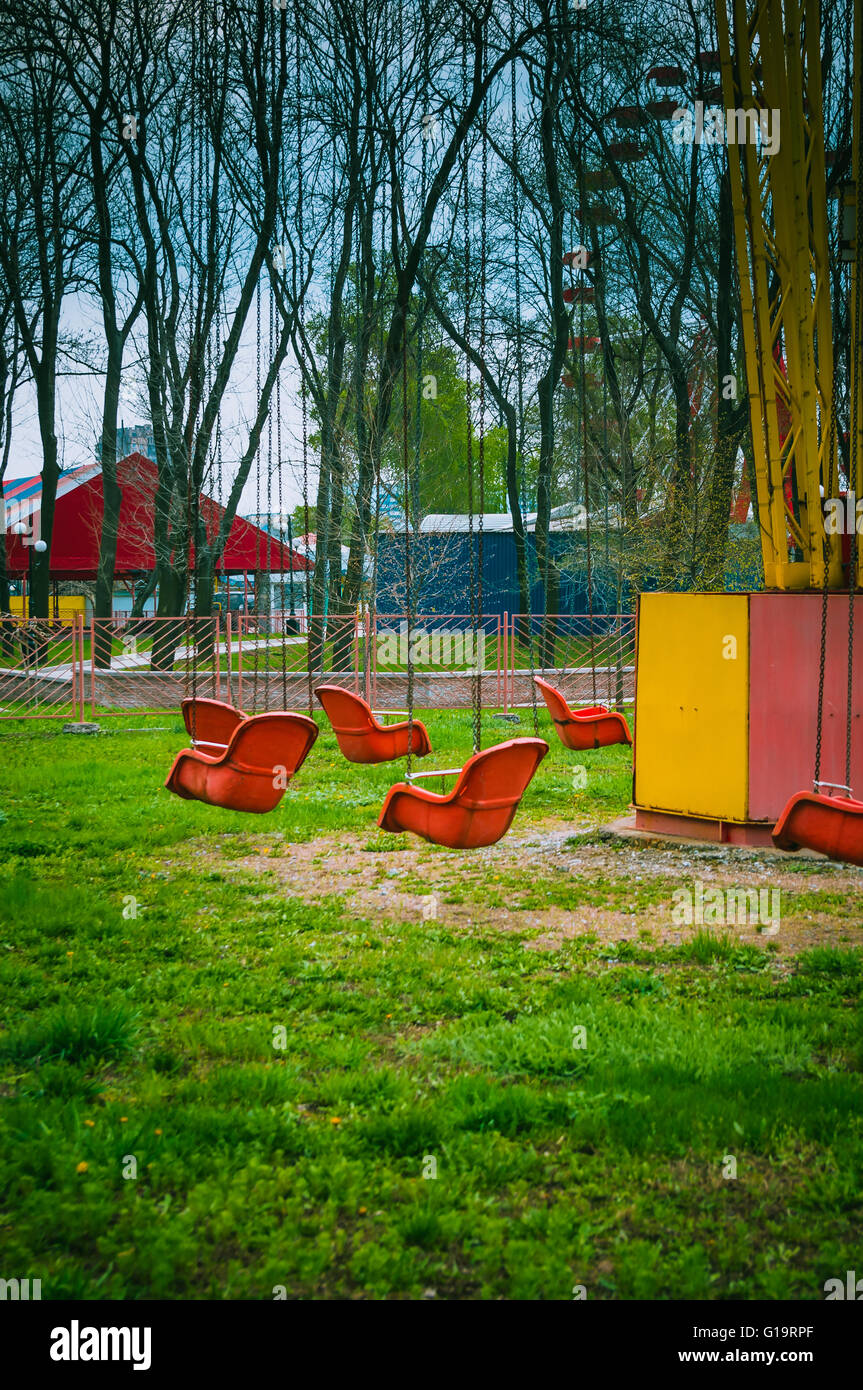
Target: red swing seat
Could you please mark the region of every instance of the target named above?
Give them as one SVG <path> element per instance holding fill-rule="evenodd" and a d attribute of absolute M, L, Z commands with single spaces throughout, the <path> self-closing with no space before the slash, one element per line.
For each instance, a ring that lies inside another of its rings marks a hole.
<path fill-rule="evenodd" d="M 237 725 L 247 718 L 244 712 L 223 701 L 206 698 L 187 698 L 181 702 L 181 711 L 186 729 L 193 741 L 193 746 L 201 751 L 216 755 L 226 748 Z"/>
<path fill-rule="evenodd" d="M 783 810 L 772 832 L 773 843 L 780 849 L 793 850 L 803 847 L 815 850 L 833 859 L 863 866 L 863 802 L 848 797 L 830 796 L 815 792 L 802 791 L 793 795 Z"/>
<path fill-rule="evenodd" d="M 352 763 L 377 764 L 407 756 L 409 750 L 415 758 L 425 757 L 431 750 L 431 743 L 423 722 L 413 720 L 413 740 L 410 736 L 411 726 L 409 721 L 383 726 L 376 719 L 368 703 L 353 692 L 334 685 L 321 685 L 314 690 L 333 728 L 341 753 Z"/>
<path fill-rule="evenodd" d="M 632 745 L 632 739 L 626 717 L 601 705 L 573 711 L 558 690 L 540 677 L 534 677 L 535 684 L 540 689 L 559 737 L 566 747 L 578 751 L 618 744 Z"/>
<path fill-rule="evenodd" d="M 282 712 L 259 715 L 244 719 L 236 726 L 224 751 L 215 757 L 189 748 L 177 754 L 165 784 L 168 789 L 184 799 L 193 799 L 226 809 L 262 814 L 273 810 L 284 794 L 285 786 L 303 764 L 319 733 L 314 720 L 299 714 Z"/>
<path fill-rule="evenodd" d="M 380 829 L 393 833 L 410 832 L 439 845 L 463 849 L 490 845 L 500 840 L 510 827 L 521 798 L 539 764 L 549 751 L 548 743 L 538 738 L 523 738 L 508 741 L 473 755 L 463 767 L 453 791 L 448 795 L 437 795 L 404 783 L 394 785 L 387 795 L 378 822 Z"/>

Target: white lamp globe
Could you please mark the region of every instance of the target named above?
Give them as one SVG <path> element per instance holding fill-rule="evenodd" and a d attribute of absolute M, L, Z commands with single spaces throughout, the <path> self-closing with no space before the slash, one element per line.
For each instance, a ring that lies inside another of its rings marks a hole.
<path fill-rule="evenodd" d="M 44 553 L 47 549 L 47 544 L 43 540 L 39 540 L 34 543 L 34 550 L 38 553 Z"/>

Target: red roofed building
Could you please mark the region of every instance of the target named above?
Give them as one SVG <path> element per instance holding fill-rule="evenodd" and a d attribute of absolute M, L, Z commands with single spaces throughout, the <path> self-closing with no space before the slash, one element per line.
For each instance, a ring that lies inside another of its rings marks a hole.
<path fill-rule="evenodd" d="M 50 558 L 50 575 L 53 580 L 96 579 L 103 509 L 101 465 L 95 463 L 62 473 L 58 484 Z M 154 536 L 154 505 L 157 477 L 156 463 L 139 453 L 132 453 L 116 465 L 122 494 L 115 573 L 119 580 L 155 569 Z M 290 571 L 305 571 L 309 564 L 306 558 L 244 519 L 235 517 L 215 573 L 220 574 L 244 574 L 266 569 L 274 574 Z M 30 546 L 40 536 L 41 479 L 37 477 L 7 480 L 3 488 L 7 572 L 10 579 L 27 577 Z M 225 510 L 216 500 L 202 495 L 200 509 L 210 541 L 215 538 Z"/>

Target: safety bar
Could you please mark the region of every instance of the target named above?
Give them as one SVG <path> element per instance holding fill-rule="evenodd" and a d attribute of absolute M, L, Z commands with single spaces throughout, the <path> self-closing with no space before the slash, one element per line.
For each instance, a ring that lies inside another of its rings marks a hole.
<path fill-rule="evenodd" d="M 844 784 L 833 783 L 826 781 L 817 781 L 813 783 L 813 788 L 816 792 L 820 786 L 835 790 L 847 792 L 850 799 L 853 796 L 852 789 Z"/>
<path fill-rule="evenodd" d="M 456 768 L 406 773 L 404 778 L 409 781 L 460 774 L 464 768 L 461 767 Z"/>

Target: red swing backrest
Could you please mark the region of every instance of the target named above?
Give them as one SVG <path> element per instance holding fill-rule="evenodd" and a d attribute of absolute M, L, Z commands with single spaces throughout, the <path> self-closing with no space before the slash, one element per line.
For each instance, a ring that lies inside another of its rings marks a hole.
<path fill-rule="evenodd" d="M 244 712 L 223 701 L 199 697 L 184 699 L 181 704 L 181 710 L 187 733 L 198 742 L 227 746 L 238 724 L 245 719 Z"/>
<path fill-rule="evenodd" d="M 462 805 L 479 809 L 490 809 L 517 804 L 541 761 L 549 751 L 544 740 L 533 738 L 511 740 L 474 755 L 465 765 L 452 794 L 452 799 Z"/>
<path fill-rule="evenodd" d="M 301 766 L 318 736 L 318 728 L 313 720 L 303 715 L 279 712 L 254 716 L 246 720 L 235 730 L 224 760 L 237 770 L 272 777 L 275 767 L 284 767 L 289 775 L 293 775 Z"/>
<path fill-rule="evenodd" d="M 540 688 L 549 712 L 554 720 L 566 721 L 572 718 L 572 712 L 559 692 L 550 684 L 539 677 L 535 677 L 535 684 Z"/>
<path fill-rule="evenodd" d="M 349 691 L 337 686 L 325 685 L 316 688 L 316 692 L 335 733 L 360 734 L 373 731 L 379 727 L 373 717 L 369 706 L 362 698 Z"/>

